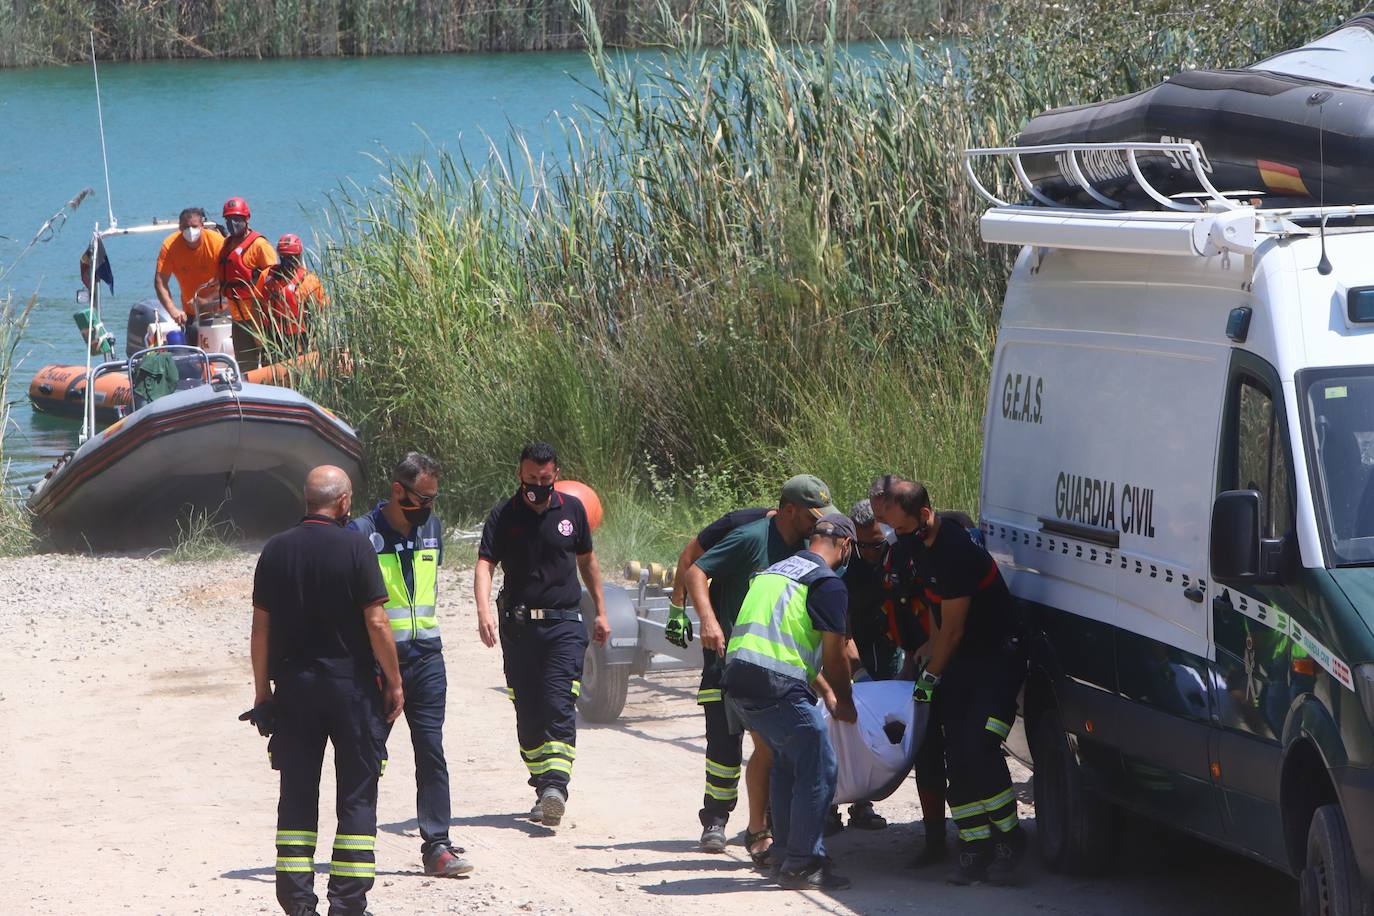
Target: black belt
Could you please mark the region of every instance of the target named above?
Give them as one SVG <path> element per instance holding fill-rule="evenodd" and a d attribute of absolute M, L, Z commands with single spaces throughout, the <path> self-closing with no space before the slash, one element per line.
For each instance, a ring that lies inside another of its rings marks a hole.
<path fill-rule="evenodd" d="M 565 620 L 582 621 L 582 616 L 579 609 L 565 608 L 530 608 L 520 605 L 505 609 L 501 613 L 504 619 L 522 622 L 534 620 Z"/>

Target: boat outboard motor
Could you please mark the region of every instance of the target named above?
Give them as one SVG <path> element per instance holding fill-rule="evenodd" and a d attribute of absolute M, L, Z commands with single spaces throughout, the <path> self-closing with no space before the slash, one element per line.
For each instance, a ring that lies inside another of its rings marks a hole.
<path fill-rule="evenodd" d="M 170 323 L 174 322 L 171 316 L 156 298 L 152 297 L 136 303 L 130 310 L 128 319 L 126 339 L 126 358 L 147 347 L 147 335 L 154 323 Z"/>

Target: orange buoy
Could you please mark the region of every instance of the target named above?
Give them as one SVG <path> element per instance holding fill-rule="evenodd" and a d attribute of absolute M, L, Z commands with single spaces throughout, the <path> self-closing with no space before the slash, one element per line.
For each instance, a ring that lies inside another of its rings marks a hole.
<path fill-rule="evenodd" d="M 603 508 L 600 500 L 595 491 L 585 484 L 577 481 L 569 480 L 557 480 L 554 487 L 558 492 L 563 493 L 576 497 L 583 505 L 586 511 L 590 528 L 595 531 L 601 524 L 603 517 Z"/>

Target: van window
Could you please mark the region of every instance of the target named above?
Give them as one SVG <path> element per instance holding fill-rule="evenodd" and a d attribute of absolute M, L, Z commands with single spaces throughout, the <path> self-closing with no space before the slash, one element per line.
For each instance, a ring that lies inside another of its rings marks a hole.
<path fill-rule="evenodd" d="M 1237 446 L 1234 465 L 1238 472 L 1233 488 L 1258 490 L 1262 498 L 1263 537 L 1280 539 L 1291 528 L 1291 503 L 1287 451 L 1270 395 L 1249 379 L 1240 380 Z"/>
<path fill-rule="evenodd" d="M 1304 434 L 1313 472 L 1313 499 L 1320 508 L 1325 542 L 1336 566 L 1374 563 L 1374 373 L 1367 367 L 1356 369 L 1308 371 L 1299 374 L 1300 403 L 1304 410 Z"/>

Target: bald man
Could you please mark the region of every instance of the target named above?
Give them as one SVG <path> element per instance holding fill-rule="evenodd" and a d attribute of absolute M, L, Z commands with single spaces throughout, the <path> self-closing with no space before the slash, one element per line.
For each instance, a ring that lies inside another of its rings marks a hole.
<path fill-rule="evenodd" d="M 337 828 L 330 857 L 329 910 L 331 916 L 363 914 L 374 881 L 377 785 L 383 763 L 385 723 L 398 717 L 405 702 L 396 651 L 385 607 L 387 592 L 372 547 L 361 533 L 346 529 L 353 489 L 347 473 L 334 466 L 319 466 L 309 473 L 303 490 L 308 513 L 298 525 L 268 540 L 260 556 L 254 578 L 251 651 L 255 689 L 254 707 L 242 716 L 269 738 L 270 765 L 281 773 L 277 826 L 276 894 L 283 911 L 292 916 L 317 916 L 313 877 L 317 841 L 319 781 L 326 741 L 333 742 L 335 764 Z"/>

